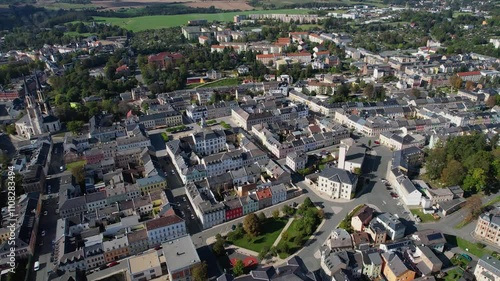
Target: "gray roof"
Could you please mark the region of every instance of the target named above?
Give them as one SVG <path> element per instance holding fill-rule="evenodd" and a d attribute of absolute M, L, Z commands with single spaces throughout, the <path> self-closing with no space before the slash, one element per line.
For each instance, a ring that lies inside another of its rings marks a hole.
<path fill-rule="evenodd" d="M 405 227 L 398 218 L 389 213 L 383 213 L 378 216 L 377 215 L 377 220 L 384 224 L 385 226 L 390 228 L 394 230 L 402 229 L 405 228 Z"/>
<path fill-rule="evenodd" d="M 479 265 L 483 267 L 487 270 L 488 270 L 490 274 L 494 275 L 493 279 L 497 279 L 500 278 L 500 260 L 497 259 L 489 255 L 484 255 L 480 260 L 479 258 L 478 265 Z"/>
<path fill-rule="evenodd" d="M 323 170 L 318 174 L 320 175 L 318 176 L 327 178 L 332 181 L 347 184 L 353 185 L 355 183 L 356 179 L 356 175 L 344 170 L 333 167 L 330 167 Z"/>
<path fill-rule="evenodd" d="M 162 244 L 162 249 L 167 265 L 169 271 L 171 272 L 187 268 L 195 264 L 200 262 L 200 259 L 190 236 L 187 235 L 172 241 L 167 242 Z"/>
<path fill-rule="evenodd" d="M 387 252 L 382 254 L 382 255 L 388 263 L 386 264 L 394 274 L 399 277 L 400 276 L 408 270 L 409 270 L 402 260 L 401 259 L 398 254 L 394 253 Z"/>

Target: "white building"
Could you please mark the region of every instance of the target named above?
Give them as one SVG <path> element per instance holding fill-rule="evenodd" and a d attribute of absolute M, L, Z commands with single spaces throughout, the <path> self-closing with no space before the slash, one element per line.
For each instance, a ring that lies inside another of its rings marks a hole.
<path fill-rule="evenodd" d="M 194 146 L 194 151 L 202 155 L 211 155 L 225 150 L 226 144 L 226 136 L 223 130 L 217 130 L 203 129 L 203 130 L 192 135 Z"/>
<path fill-rule="evenodd" d="M 325 193 L 333 199 L 339 199 L 337 198 L 347 199 L 351 199 L 355 190 L 357 182 L 357 176 L 347 171 L 336 168 L 326 168 L 319 173 L 318 178 L 317 189 L 321 192 Z"/>
<path fill-rule="evenodd" d="M 151 248 L 152 247 L 157 246 L 164 242 L 172 240 L 182 236 L 186 235 L 187 231 L 186 230 L 185 221 L 181 218 L 176 215 L 169 216 L 162 217 L 150 220 L 145 223 L 147 231 L 149 244 Z"/>
<path fill-rule="evenodd" d="M 477 281 L 500 281 L 500 262 L 498 259 L 488 255 L 486 255 L 479 259 L 474 271 L 474 275 Z"/>
<path fill-rule="evenodd" d="M 153 279 L 162 276 L 162 272 L 159 257 L 157 251 L 151 251 L 137 256 L 131 257 L 128 261 L 128 267 L 130 275 L 132 281 L 144 281 Z"/>
<path fill-rule="evenodd" d="M 397 193 L 401 196 L 404 203 L 409 206 L 417 206 L 421 203 L 422 193 L 417 190 L 415 186 L 408 177 L 401 172 L 398 168 L 391 168 L 393 164 L 389 163 L 387 175 L 386 177 L 390 184 L 396 189 Z"/>
<path fill-rule="evenodd" d="M 199 190 L 197 186 L 193 183 L 188 183 L 185 188 L 186 190 L 186 194 L 191 204 L 194 208 L 195 213 L 200 220 L 202 224 L 204 229 L 223 223 L 225 220 L 225 205 L 220 202 L 216 202 L 213 195 L 210 190 Z"/>
<path fill-rule="evenodd" d="M 357 169 L 362 169 L 365 157 L 366 149 L 361 147 L 356 146 L 352 146 L 347 149 L 344 145 L 341 145 L 339 149 L 338 166 L 339 169 L 347 170 L 348 171 L 353 172 Z"/>
<path fill-rule="evenodd" d="M 304 169 L 306 165 L 308 159 L 307 154 L 303 153 L 292 152 L 287 155 L 286 160 L 286 165 L 296 172 L 299 170 Z"/>

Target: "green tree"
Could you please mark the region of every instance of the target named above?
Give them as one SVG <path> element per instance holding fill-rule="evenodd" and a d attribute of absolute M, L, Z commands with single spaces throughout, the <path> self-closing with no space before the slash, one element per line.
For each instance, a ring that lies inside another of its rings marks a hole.
<path fill-rule="evenodd" d="M 69 121 L 67 124 L 67 129 L 73 133 L 74 134 L 75 134 L 79 133 L 82 129 L 84 124 L 83 121 Z"/>
<path fill-rule="evenodd" d="M 294 211 L 294 209 L 288 205 L 284 205 L 282 208 L 282 212 L 287 215 L 293 215 Z"/>
<path fill-rule="evenodd" d="M 281 235 L 281 239 L 284 241 L 288 241 L 289 236 L 287 231 L 284 231 Z"/>
<path fill-rule="evenodd" d="M 360 176 L 362 172 L 361 169 L 362 168 L 357 167 L 355 168 L 354 169 L 353 173 L 359 176 Z"/>
<path fill-rule="evenodd" d="M 468 173 L 464 180 L 463 185 L 463 189 L 470 192 L 475 193 L 482 190 L 486 187 L 487 181 L 487 176 L 484 170 L 480 168 L 475 168 Z"/>
<path fill-rule="evenodd" d="M 260 212 L 258 216 L 258 220 L 262 223 L 263 222 L 267 219 L 265 214 L 263 213 L 265 212 Z"/>
<path fill-rule="evenodd" d="M 278 251 L 282 253 L 287 254 L 289 253 L 290 249 L 288 245 L 288 243 L 284 242 L 286 243 L 280 243 L 278 247 Z"/>
<path fill-rule="evenodd" d="M 486 172 L 490 171 L 490 166 L 493 161 L 493 157 L 491 153 L 486 151 L 477 151 L 479 152 L 475 153 L 467 158 L 464 162 L 464 166 L 470 170 L 475 168 L 479 168 Z"/>
<path fill-rule="evenodd" d="M 6 130 L 7 134 L 13 135 L 17 134 L 16 129 L 14 124 L 10 124 L 6 126 Z"/>
<path fill-rule="evenodd" d="M 71 167 L 71 172 L 77 184 L 79 184 L 82 192 L 83 194 L 85 190 L 85 175 L 86 177 L 84 165 L 80 165 L 82 166 L 76 166 L 72 168 Z"/>
<path fill-rule="evenodd" d="M 279 218 L 280 213 L 281 212 L 277 209 L 273 211 L 272 214 L 273 218 L 275 219 Z"/>
<path fill-rule="evenodd" d="M 461 184 L 465 176 L 466 172 L 462 164 L 459 162 L 455 160 L 450 160 L 444 169 L 442 170 L 441 175 L 441 182 L 448 186 L 452 186 Z"/>
<path fill-rule="evenodd" d="M 213 252 L 218 256 L 222 256 L 226 254 L 224 246 L 225 241 L 224 240 L 220 234 L 217 234 L 216 237 L 216 241 L 212 247 Z"/>
<path fill-rule="evenodd" d="M 245 268 L 244 264 L 242 260 L 238 259 L 233 266 L 233 274 L 236 278 L 237 277 L 244 274 L 244 270 Z"/>
<path fill-rule="evenodd" d="M 372 141 L 370 140 L 368 140 L 368 147 L 371 147 L 372 143 Z"/>
<path fill-rule="evenodd" d="M 425 166 L 427 175 L 430 179 L 434 180 L 439 178 L 446 164 L 447 157 L 446 150 L 442 147 L 437 147 L 431 150 L 426 158 Z"/>
<path fill-rule="evenodd" d="M 264 246 L 260 252 L 259 253 L 258 258 L 261 260 L 263 260 L 268 254 L 270 250 L 271 249 L 267 246 Z"/>
<path fill-rule="evenodd" d="M 193 281 L 204 281 L 208 280 L 208 269 L 207 265 L 205 261 L 204 261 L 199 264 L 195 266 L 192 270 L 192 275 Z"/>
<path fill-rule="evenodd" d="M 303 205 L 305 208 L 309 208 L 314 206 L 314 205 L 310 198 L 308 197 L 307 196 L 304 200 Z"/>
<path fill-rule="evenodd" d="M 246 216 L 243 223 L 243 227 L 246 233 L 252 237 L 258 236 L 260 234 L 261 222 L 257 216 L 253 213 L 251 213 Z"/>

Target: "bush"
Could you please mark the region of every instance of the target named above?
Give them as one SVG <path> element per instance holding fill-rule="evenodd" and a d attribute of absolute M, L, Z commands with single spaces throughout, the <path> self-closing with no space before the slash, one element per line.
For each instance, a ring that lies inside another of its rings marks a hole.
<path fill-rule="evenodd" d="M 477 247 L 482 249 L 486 247 L 486 245 L 480 242 L 477 242 L 476 245 Z"/>

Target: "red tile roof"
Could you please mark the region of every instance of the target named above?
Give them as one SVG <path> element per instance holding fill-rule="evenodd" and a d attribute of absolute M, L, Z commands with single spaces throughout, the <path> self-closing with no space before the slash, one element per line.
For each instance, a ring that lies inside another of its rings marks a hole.
<path fill-rule="evenodd" d="M 170 225 L 182 222 L 184 220 L 176 215 L 171 216 L 161 217 L 159 218 L 150 220 L 145 223 L 147 229 L 150 230 L 164 227 Z"/>
<path fill-rule="evenodd" d="M 460 72 L 456 74 L 459 76 L 474 76 L 481 75 L 480 71 L 472 71 L 470 72 Z"/>
<path fill-rule="evenodd" d="M 270 188 L 264 188 L 256 191 L 257 197 L 260 200 L 267 198 L 271 198 L 272 196 L 272 194 Z"/>

